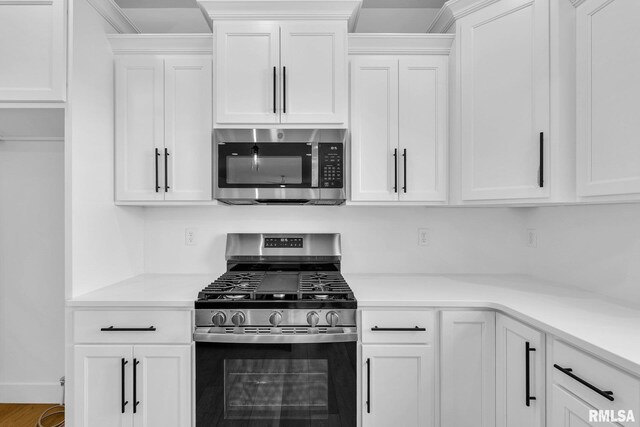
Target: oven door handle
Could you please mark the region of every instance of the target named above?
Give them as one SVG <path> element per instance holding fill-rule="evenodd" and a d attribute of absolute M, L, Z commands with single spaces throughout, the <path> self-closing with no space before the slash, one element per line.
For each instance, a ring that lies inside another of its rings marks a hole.
<path fill-rule="evenodd" d="M 227 334 L 217 333 L 200 332 L 196 331 L 193 336 L 194 342 L 227 343 L 267 344 L 296 344 L 321 343 L 357 342 L 358 338 L 357 332 L 330 334 L 325 333 L 321 334 L 263 334 L 259 335 L 253 334 L 239 334 L 231 333 Z"/>

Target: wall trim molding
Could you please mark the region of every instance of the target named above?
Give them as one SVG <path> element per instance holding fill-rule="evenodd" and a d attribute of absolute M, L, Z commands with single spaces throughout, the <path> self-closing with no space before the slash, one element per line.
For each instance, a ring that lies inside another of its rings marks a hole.
<path fill-rule="evenodd" d="M 116 3 L 112 0 L 87 0 L 90 5 L 117 31 L 122 34 L 135 34 L 141 32 Z"/>
<path fill-rule="evenodd" d="M 40 383 L 0 383 L 0 401 L 4 403 L 60 403 L 62 396 L 62 388 L 59 382 L 44 382 Z"/>
<path fill-rule="evenodd" d="M 114 54 L 195 54 L 212 55 L 213 51 L 213 39 L 211 34 L 205 33 L 203 34 L 119 34 L 107 35 Z"/>
<path fill-rule="evenodd" d="M 500 0 L 449 0 L 441 9 L 436 16 L 430 27 L 427 29 L 427 33 L 445 33 L 450 30 L 458 19 L 482 9 Z"/>
<path fill-rule="evenodd" d="M 211 26 L 213 21 L 224 20 L 272 20 L 276 21 L 297 20 L 344 20 L 348 22 L 349 31 L 354 31 L 356 23 L 363 0 L 286 0 L 266 2 L 262 0 L 236 0 L 232 1 L 222 0 L 198 0 L 198 4 Z"/>
<path fill-rule="evenodd" d="M 409 55 L 413 54 L 418 55 L 448 55 L 455 38 L 454 34 L 430 34 L 374 33 L 370 34 L 358 33 L 354 33 L 348 35 L 348 51 L 349 55 L 384 55 L 405 54 Z"/>

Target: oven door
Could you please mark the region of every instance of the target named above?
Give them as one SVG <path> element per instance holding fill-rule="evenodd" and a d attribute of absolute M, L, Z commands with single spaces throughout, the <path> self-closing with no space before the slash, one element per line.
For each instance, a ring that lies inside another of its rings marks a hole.
<path fill-rule="evenodd" d="M 218 148 L 218 187 L 222 189 L 227 188 L 249 189 L 288 188 L 306 188 L 317 187 L 317 170 L 315 181 L 312 172 L 313 166 L 312 157 L 313 145 L 309 143 L 219 143 Z"/>
<path fill-rule="evenodd" d="M 236 426 L 251 427 L 292 427 L 297 426 L 356 427 L 356 342 L 312 343 L 298 344 L 292 343 L 270 344 L 196 342 L 196 427 L 232 427 Z"/>

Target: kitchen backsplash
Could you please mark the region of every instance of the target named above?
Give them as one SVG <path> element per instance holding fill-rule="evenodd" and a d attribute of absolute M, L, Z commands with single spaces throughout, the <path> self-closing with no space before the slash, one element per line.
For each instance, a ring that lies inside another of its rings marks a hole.
<path fill-rule="evenodd" d="M 526 266 L 524 236 L 522 232 L 525 210 L 509 208 L 476 208 L 450 209 L 415 207 L 337 207 L 214 206 L 214 207 L 145 208 L 145 272 L 150 273 L 210 273 L 215 276 L 225 270 L 224 256 L 226 232 L 337 232 L 342 234 L 343 256 L 343 271 L 355 273 L 524 273 Z M 428 247 L 418 245 L 418 231 L 421 227 L 429 229 Z M 195 245 L 185 245 L 185 232 L 187 228 L 195 230 Z"/>

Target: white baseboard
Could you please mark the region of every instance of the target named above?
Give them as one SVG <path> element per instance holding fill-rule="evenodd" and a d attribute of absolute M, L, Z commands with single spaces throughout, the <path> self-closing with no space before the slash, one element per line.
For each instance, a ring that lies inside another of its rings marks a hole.
<path fill-rule="evenodd" d="M 62 388 L 59 382 L 51 383 L 0 383 L 0 403 L 60 403 L 62 396 Z"/>

